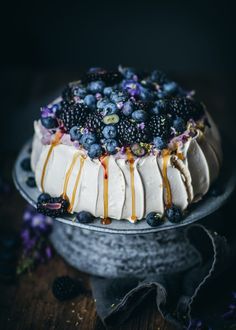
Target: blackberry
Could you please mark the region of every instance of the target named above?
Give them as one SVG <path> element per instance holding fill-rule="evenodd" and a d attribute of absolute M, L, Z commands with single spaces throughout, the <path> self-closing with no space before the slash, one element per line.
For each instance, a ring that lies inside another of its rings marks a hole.
<path fill-rule="evenodd" d="M 100 139 L 103 137 L 102 131 L 105 125 L 104 124 L 102 121 L 103 117 L 102 116 L 99 112 L 94 112 L 89 114 L 84 125 L 89 131 L 94 133 L 95 135 L 96 133 L 97 138 Z"/>
<path fill-rule="evenodd" d="M 68 200 L 61 197 L 51 197 L 51 198 L 45 201 L 42 201 L 38 200 L 37 205 L 37 212 L 45 215 L 51 217 L 58 217 L 67 214 L 67 210 L 69 206 L 69 204 Z"/>
<path fill-rule="evenodd" d="M 184 121 L 188 121 L 189 119 L 193 119 L 195 120 L 200 119 L 204 112 L 203 106 L 198 102 L 194 100 L 188 98 L 182 97 L 175 97 L 177 98 L 172 98 L 168 100 L 167 107 L 168 105 L 168 111 L 175 116 L 181 117 Z"/>
<path fill-rule="evenodd" d="M 155 102 L 149 101 L 146 102 L 139 100 L 135 101 L 134 104 L 135 110 L 137 110 L 141 109 L 147 111 L 148 111 L 152 108 L 153 108 L 155 104 L 153 103 Z"/>
<path fill-rule="evenodd" d="M 89 111 L 87 107 L 83 104 L 79 103 L 71 103 L 64 101 L 62 101 L 61 105 L 61 109 L 59 113 L 57 114 L 58 118 L 62 120 L 65 128 L 68 132 L 72 127 L 76 126 L 82 128 L 84 124 L 89 113 Z"/>
<path fill-rule="evenodd" d="M 161 137 L 165 139 L 170 137 L 171 133 L 171 121 L 168 115 L 154 115 L 150 117 L 149 126 L 150 133 L 151 133 L 153 137 L 157 137 L 157 136 Z"/>
<path fill-rule="evenodd" d="M 84 82 L 88 82 L 100 80 L 104 81 L 107 85 L 113 85 L 120 82 L 122 80 L 122 76 L 120 72 L 116 71 L 110 71 L 102 70 L 101 68 L 101 70 L 93 72 L 88 72 L 84 78 L 83 80 Z"/>
<path fill-rule="evenodd" d="M 55 278 L 55 279 L 52 285 L 52 292 L 55 297 L 56 298 L 61 301 L 62 301 L 74 298 L 81 292 L 82 292 L 82 288 L 80 282 L 71 278 L 72 277 L 66 276 L 62 276 Z"/>
<path fill-rule="evenodd" d="M 117 128 L 118 136 L 118 142 L 122 145 L 129 145 L 134 143 L 147 142 L 148 142 L 149 137 L 148 128 L 146 124 L 142 129 L 141 125 L 137 124 L 135 121 L 131 120 L 128 117 L 122 116 L 116 127 Z"/>

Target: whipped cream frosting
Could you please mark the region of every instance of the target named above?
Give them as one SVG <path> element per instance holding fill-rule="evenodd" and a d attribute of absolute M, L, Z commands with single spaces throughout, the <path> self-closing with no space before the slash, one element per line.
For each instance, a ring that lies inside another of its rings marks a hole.
<path fill-rule="evenodd" d="M 207 115 L 209 126 L 205 126 L 204 130 L 196 129 L 196 136 L 191 136 L 183 143 L 178 143 L 178 154 L 164 154 L 160 152 L 154 155 L 150 154 L 136 159 L 132 163 L 125 157 L 107 156 L 108 192 L 108 217 L 119 220 L 126 219 L 132 222 L 142 219 L 150 212 L 154 211 L 163 214 L 166 207 L 170 201 L 183 210 L 187 208 L 190 203 L 199 201 L 207 192 L 213 181 L 218 177 L 222 160 L 220 137 L 218 130 L 210 115 Z M 65 188 L 65 180 L 68 181 L 64 192 L 71 203 L 71 212 L 88 211 L 97 217 L 104 218 L 104 168 L 99 159 L 90 160 L 82 149 L 78 149 L 73 145 L 59 143 L 52 148 L 46 168 L 45 164 L 51 145 L 42 143 L 43 136 L 39 122 L 34 122 L 35 131 L 31 159 L 32 168 L 35 173 L 36 181 L 40 191 L 44 191 L 55 197 L 62 195 Z M 42 188 L 42 175 L 44 184 Z"/>

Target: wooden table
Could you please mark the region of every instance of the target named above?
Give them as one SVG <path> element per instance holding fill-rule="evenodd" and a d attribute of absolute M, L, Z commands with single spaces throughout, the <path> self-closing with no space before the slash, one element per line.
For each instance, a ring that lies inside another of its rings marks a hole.
<path fill-rule="evenodd" d="M 89 276 L 79 272 L 68 265 L 64 261 L 60 256 L 56 255 L 48 264 L 40 266 L 31 274 L 26 274 L 21 277 L 13 284 L 0 283 L 0 328 L 5 330 L 10 329 L 19 329 L 23 330 L 34 329 L 95 329 L 105 329 L 96 313 L 95 303 L 91 294 L 89 283 Z M 79 76 L 75 73 L 57 73 L 53 72 L 49 73 L 32 74 L 32 72 L 19 72 L 20 79 L 17 74 L 13 75 L 15 85 L 20 88 L 15 88 L 16 93 L 12 107 L 9 111 L 9 116 L 19 117 L 17 105 L 20 104 L 22 109 L 29 109 L 21 114 L 25 118 L 30 118 L 26 125 L 32 125 L 31 118 L 36 117 L 38 109 L 34 110 L 34 114 L 30 113 L 26 116 L 30 108 L 31 104 L 37 103 L 42 98 L 44 98 L 67 81 L 74 79 Z M 154 297 L 150 296 L 133 314 L 131 318 L 122 326 L 116 329 L 152 330 L 162 330 L 166 329 L 171 330 L 173 328 L 165 322 L 157 311 L 155 304 Z M 19 231 L 23 211 L 25 203 L 13 187 L 10 195 L 3 197 L 0 202 L 1 211 L 0 226 L 0 231 L 11 230 Z M 215 106 L 215 118 L 222 121 L 225 127 L 234 127 L 230 119 L 229 120 L 230 110 L 226 109 L 224 118 L 220 113 L 222 105 L 224 107 L 226 101 L 222 94 L 214 94 L 213 91 L 216 86 L 222 91 L 226 89 L 225 85 L 220 81 L 201 79 L 185 79 L 192 82 L 190 86 L 199 86 L 201 95 L 207 99 L 208 94 L 209 104 Z M 82 279 L 86 288 L 89 289 L 87 293 L 67 302 L 58 302 L 53 296 L 51 292 L 51 286 L 53 281 L 56 276 L 66 275 L 67 274 L 73 277 L 78 277 Z M 16 155 L 16 151 L 10 151 L 5 150 L 1 157 L 1 164 L 0 168 L 3 176 L 10 181 L 11 173 L 11 169 Z M 22 135 L 18 137 L 24 142 L 25 137 L 22 131 Z M 24 83 L 26 88 L 22 90 Z M 31 126 L 25 130 L 31 130 Z M 200 88 L 204 85 L 207 88 Z"/>

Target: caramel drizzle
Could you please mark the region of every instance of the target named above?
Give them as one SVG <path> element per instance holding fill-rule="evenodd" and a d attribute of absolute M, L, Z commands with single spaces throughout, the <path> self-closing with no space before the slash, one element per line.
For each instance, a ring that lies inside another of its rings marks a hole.
<path fill-rule="evenodd" d="M 41 188 L 44 193 L 44 183 L 45 175 L 48 163 L 53 150 L 55 146 L 57 146 L 60 142 L 60 140 L 63 134 L 61 132 L 57 132 L 55 135 L 55 137 L 51 144 L 45 161 L 44 164 L 42 172 L 41 181 Z"/>
<path fill-rule="evenodd" d="M 162 171 L 163 177 L 163 184 L 165 189 L 166 195 L 166 205 L 168 208 L 171 207 L 172 203 L 172 197 L 170 184 L 168 178 L 167 171 L 168 165 L 168 161 L 170 157 L 169 152 L 165 150 L 164 150 L 162 155 L 163 159 L 163 167 Z"/>
<path fill-rule="evenodd" d="M 110 218 L 108 216 L 108 172 L 109 158 L 108 156 L 104 156 L 103 158 L 102 156 L 100 160 L 103 167 L 104 173 L 103 185 L 104 183 L 103 191 L 104 209 L 104 216 L 102 220 L 101 218 L 101 223 L 105 225 L 108 224 L 112 223 L 111 222 Z"/>
<path fill-rule="evenodd" d="M 86 158 L 84 156 L 80 155 L 80 166 L 76 179 L 72 194 L 72 196 L 69 208 L 68 207 L 68 212 L 72 212 L 74 206 L 75 198 L 77 192 L 77 188 L 79 183 L 82 171 L 84 164 Z"/>
<path fill-rule="evenodd" d="M 79 153 L 75 153 L 73 157 L 72 161 L 68 170 L 66 173 L 63 189 L 63 193 L 62 195 L 64 199 L 65 199 L 69 198 L 67 196 L 67 190 L 70 177 L 76 162 L 79 156 Z"/>
<path fill-rule="evenodd" d="M 131 220 L 133 220 L 135 222 L 137 220 L 136 211 L 136 200 L 135 191 L 134 174 L 134 159 L 131 152 L 129 148 L 128 148 L 126 152 L 128 161 L 129 161 L 130 173 L 130 181 L 131 189 L 132 205 L 132 209 Z"/>

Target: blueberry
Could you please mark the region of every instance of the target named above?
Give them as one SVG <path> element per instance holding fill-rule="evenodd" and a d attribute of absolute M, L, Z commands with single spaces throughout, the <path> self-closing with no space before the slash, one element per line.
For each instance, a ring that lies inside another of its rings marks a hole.
<path fill-rule="evenodd" d="M 93 143 L 95 144 L 91 144 L 88 150 L 88 156 L 91 158 L 97 158 L 101 156 L 102 154 L 102 148 L 100 144 Z"/>
<path fill-rule="evenodd" d="M 103 118 L 103 120 L 104 124 L 108 125 L 109 124 L 114 124 L 118 123 L 120 119 L 118 115 L 116 114 L 112 114 L 114 115 L 108 115 Z"/>
<path fill-rule="evenodd" d="M 175 120 L 174 118 L 173 125 L 173 126 L 177 132 L 178 134 L 179 132 L 179 134 L 184 132 L 186 130 L 186 126 L 184 120 L 182 118 L 178 117 L 177 116 Z"/>
<path fill-rule="evenodd" d="M 42 117 L 41 120 L 42 125 L 46 128 L 48 129 L 52 129 L 58 127 L 58 123 L 56 119 L 52 117 Z"/>
<path fill-rule="evenodd" d="M 166 209 L 166 216 L 170 222 L 177 223 L 181 221 L 182 219 L 182 213 L 181 209 L 176 206 L 177 205 L 172 205 L 171 207 Z"/>
<path fill-rule="evenodd" d="M 87 92 L 86 88 L 77 86 L 77 88 L 76 86 L 73 90 L 73 95 L 76 96 L 83 98 L 86 96 Z"/>
<path fill-rule="evenodd" d="M 177 91 L 178 86 L 177 83 L 172 81 L 172 82 L 165 83 L 163 86 L 163 90 L 169 94 L 171 94 Z"/>
<path fill-rule="evenodd" d="M 142 100 L 147 102 L 148 101 L 152 101 L 154 98 L 154 94 L 150 91 L 147 89 L 143 87 L 141 87 L 140 90 L 140 97 Z"/>
<path fill-rule="evenodd" d="M 144 122 L 146 121 L 148 116 L 146 111 L 142 110 L 137 110 L 132 113 L 132 118 L 137 122 L 142 123 L 140 122 Z"/>
<path fill-rule="evenodd" d="M 84 149 L 89 149 L 90 145 L 94 144 L 96 142 L 96 138 L 95 134 L 94 134 L 90 132 L 83 134 L 80 140 L 80 143 L 86 148 Z"/>
<path fill-rule="evenodd" d="M 113 91 L 113 88 L 111 87 L 105 87 L 103 91 L 103 94 L 106 96 L 110 96 Z"/>
<path fill-rule="evenodd" d="M 105 98 L 101 99 L 97 102 L 97 108 L 103 110 L 105 106 L 105 104 L 106 106 L 109 102 L 110 101 Z"/>
<path fill-rule="evenodd" d="M 122 75 L 127 79 L 133 79 L 133 78 L 136 74 L 136 72 L 134 68 L 128 67 L 122 68 L 124 67 L 120 68 L 121 72 Z"/>
<path fill-rule="evenodd" d="M 111 125 L 106 125 L 108 126 L 105 126 L 102 132 L 105 138 L 107 139 L 111 139 L 115 138 L 117 134 L 117 130 L 116 130 L 115 126 Z"/>
<path fill-rule="evenodd" d="M 163 224 L 164 222 L 164 220 L 162 214 L 161 214 L 157 212 L 151 212 L 146 216 L 146 220 L 149 226 L 150 225 L 152 227 L 156 227 Z"/>
<path fill-rule="evenodd" d="M 93 95 L 89 94 L 85 96 L 84 100 L 84 104 L 88 106 L 91 109 L 95 109 L 96 107 L 96 105 L 97 101 L 95 96 Z"/>
<path fill-rule="evenodd" d="M 88 90 L 93 93 L 96 94 L 94 93 L 98 93 L 102 92 L 105 86 L 105 83 L 102 81 L 93 81 L 89 83 L 88 86 Z"/>
<path fill-rule="evenodd" d="M 90 213 L 86 211 L 82 211 L 78 213 L 77 213 L 76 217 L 76 221 L 80 223 L 89 223 L 93 222 L 94 218 L 94 216 Z"/>
<path fill-rule="evenodd" d="M 106 140 L 105 141 L 105 145 L 106 149 L 109 154 L 115 154 L 117 152 L 118 142 L 114 139 L 108 139 Z"/>
<path fill-rule="evenodd" d="M 157 149 L 161 150 L 166 148 L 167 147 L 167 143 L 160 137 L 155 137 L 153 141 L 154 144 Z"/>
<path fill-rule="evenodd" d="M 72 141 L 79 141 L 82 135 L 79 128 L 80 127 L 74 126 L 70 129 L 70 136 Z"/>
<path fill-rule="evenodd" d="M 26 183 L 28 187 L 32 188 L 36 187 L 36 185 L 35 178 L 33 177 L 28 177 L 26 181 Z"/>
<path fill-rule="evenodd" d="M 146 154 L 147 150 L 138 143 L 136 143 L 132 145 L 131 148 L 132 153 L 136 156 L 141 157 L 142 157 Z"/>
<path fill-rule="evenodd" d="M 123 106 L 122 111 L 125 116 L 130 116 L 132 114 L 133 110 L 134 107 L 132 102 L 130 101 L 126 101 L 128 102 L 125 102 Z"/>
<path fill-rule="evenodd" d="M 38 198 L 38 202 L 40 203 L 44 203 L 48 202 L 51 198 L 51 196 L 47 193 L 43 193 L 39 195 Z"/>
<path fill-rule="evenodd" d="M 112 92 L 110 96 L 110 100 L 115 103 L 124 102 L 125 102 L 127 97 L 126 96 L 123 92 Z"/>
<path fill-rule="evenodd" d="M 115 103 L 111 103 L 111 102 L 107 104 L 104 106 L 104 111 L 105 115 L 109 115 L 114 114 L 118 111 L 118 109 Z"/>
<path fill-rule="evenodd" d="M 154 114 L 158 115 L 163 114 L 166 108 L 166 103 L 165 101 L 161 99 L 161 100 L 156 101 L 154 107 L 149 111 L 153 114 Z"/>
<path fill-rule="evenodd" d="M 31 170 L 31 162 L 30 158 L 25 158 L 21 161 L 20 165 L 23 170 L 26 171 L 30 172 Z"/>

